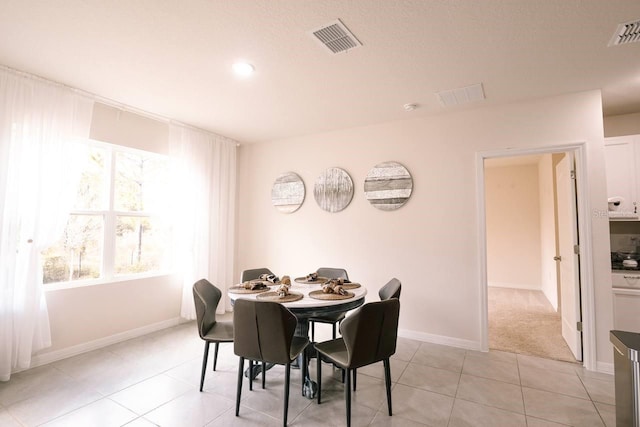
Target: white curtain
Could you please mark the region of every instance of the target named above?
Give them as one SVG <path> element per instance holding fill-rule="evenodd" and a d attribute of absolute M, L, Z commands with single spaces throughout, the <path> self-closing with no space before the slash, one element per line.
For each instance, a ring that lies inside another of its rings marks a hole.
<path fill-rule="evenodd" d="M 75 166 L 80 164 L 75 160 L 82 152 L 77 138 L 88 138 L 93 106 L 93 101 L 77 94 L 67 88 L 0 68 L 0 381 L 8 381 L 12 371 L 29 368 L 33 352 L 51 345 L 48 314 L 43 289 L 40 253 L 59 238 L 64 228 L 75 197 L 80 172 Z"/>
<path fill-rule="evenodd" d="M 223 313 L 230 307 L 226 293 L 229 286 L 233 284 L 234 261 L 236 163 L 236 142 L 224 138 L 178 125 L 170 124 L 170 144 L 171 150 L 173 194 L 174 256 L 176 270 L 182 277 L 182 295 L 181 316 L 187 319 L 195 319 L 195 314 L 192 287 L 196 280 L 205 278 L 222 290 L 224 296 L 216 312 Z"/>

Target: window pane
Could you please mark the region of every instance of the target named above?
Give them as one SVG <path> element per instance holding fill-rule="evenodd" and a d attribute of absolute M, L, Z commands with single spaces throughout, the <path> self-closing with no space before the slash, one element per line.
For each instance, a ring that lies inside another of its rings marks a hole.
<path fill-rule="evenodd" d="M 168 163 L 166 159 L 145 154 L 118 152 L 116 156 L 116 171 L 114 195 L 114 206 L 116 211 L 155 212 L 160 212 L 167 208 L 166 203 L 168 199 L 166 195 L 168 180 Z"/>
<path fill-rule="evenodd" d="M 43 259 L 43 283 L 61 282 L 84 279 L 98 278 L 101 274 L 103 219 L 102 215 L 70 215 L 68 222 L 62 237 L 57 243 L 42 253 Z"/>
<path fill-rule="evenodd" d="M 165 264 L 167 257 L 168 228 L 159 218 L 148 217 L 117 216 L 116 226 L 115 274 L 128 274 L 159 271 Z"/>
<path fill-rule="evenodd" d="M 86 164 L 81 176 L 75 205 L 75 209 L 80 210 L 103 210 L 105 203 L 105 156 L 106 150 L 103 148 L 93 147 L 89 147 L 87 151 L 88 155 L 86 160 Z"/>

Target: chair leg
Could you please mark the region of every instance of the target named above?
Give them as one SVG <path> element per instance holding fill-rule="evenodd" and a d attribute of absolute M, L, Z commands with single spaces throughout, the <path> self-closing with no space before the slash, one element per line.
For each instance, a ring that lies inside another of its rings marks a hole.
<path fill-rule="evenodd" d="M 344 389 L 345 391 L 346 413 L 347 423 L 347 427 L 350 427 L 351 423 L 351 388 L 350 381 L 351 373 L 351 369 L 346 369 L 346 373 L 345 378 L 346 380 Z"/>
<path fill-rule="evenodd" d="M 253 360 L 249 359 L 249 390 L 251 391 L 253 390 L 252 386 L 253 382 L 253 377 L 252 379 L 253 373 Z"/>
<path fill-rule="evenodd" d="M 244 365 L 244 357 L 239 357 L 239 361 L 238 376 L 237 383 L 236 404 L 235 415 L 238 416 L 239 414 L 240 401 L 242 388 L 242 381 Z"/>
<path fill-rule="evenodd" d="M 219 343 L 217 342 L 215 343 L 214 356 L 213 371 L 215 371 L 216 370 L 217 360 L 218 355 Z"/>
<path fill-rule="evenodd" d="M 204 391 L 203 390 L 203 385 L 205 377 L 207 361 L 208 358 L 209 346 L 210 343 L 207 341 L 205 341 L 205 345 L 203 358 L 202 369 L 200 385 L 200 392 Z"/>
<path fill-rule="evenodd" d="M 305 388 L 305 384 L 308 374 L 308 368 L 306 352 L 307 350 L 306 348 L 301 353 L 302 357 L 301 378 L 301 388 L 302 396 L 305 396 L 304 390 Z"/>
<path fill-rule="evenodd" d="M 353 370 L 353 391 L 356 391 L 356 384 L 357 370 L 355 367 Z"/>
<path fill-rule="evenodd" d="M 309 322 L 311 326 L 311 330 L 312 342 L 315 342 L 315 322 L 311 321 L 312 322 Z"/>
<path fill-rule="evenodd" d="M 391 381 L 390 366 L 390 362 L 388 358 L 384 359 L 385 377 L 386 393 L 387 395 L 388 411 L 390 417 L 392 415 L 392 411 L 391 388 Z"/>
<path fill-rule="evenodd" d="M 284 402 L 283 426 L 287 426 L 288 409 L 289 397 L 290 375 L 290 363 L 285 364 L 285 379 Z"/>
<path fill-rule="evenodd" d="M 321 368 L 322 362 L 319 351 L 316 351 L 317 369 L 317 403 L 320 404 L 321 402 Z"/>
<path fill-rule="evenodd" d="M 335 341 L 336 338 L 336 323 L 332 323 L 332 336 Z"/>
<path fill-rule="evenodd" d="M 262 376 L 261 374 L 262 380 L 262 389 L 265 389 L 266 373 L 266 362 L 264 361 L 262 361 Z"/>

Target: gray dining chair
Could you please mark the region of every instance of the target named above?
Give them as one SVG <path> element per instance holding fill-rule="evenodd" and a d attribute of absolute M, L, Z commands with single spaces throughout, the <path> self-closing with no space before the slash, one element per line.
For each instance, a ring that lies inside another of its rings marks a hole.
<path fill-rule="evenodd" d="M 322 375 L 321 371 L 322 361 L 326 361 L 334 364 L 346 371 L 346 380 L 344 385 L 346 409 L 347 426 L 351 426 L 351 394 L 350 379 L 352 371 L 358 368 L 382 361 L 384 365 L 387 401 L 389 417 L 392 413 L 390 359 L 395 352 L 396 348 L 400 302 L 396 297 L 383 301 L 368 303 L 357 309 L 341 323 L 341 338 L 315 344 L 317 355 L 317 403 L 321 404 L 321 385 Z"/>
<path fill-rule="evenodd" d="M 393 278 L 388 282 L 381 288 L 380 288 L 378 293 L 381 301 L 388 300 L 393 298 L 398 299 L 400 298 L 401 290 L 401 282 L 397 278 Z M 353 390 L 356 391 L 357 377 L 357 370 L 355 367 L 352 371 L 353 381 Z M 344 370 L 343 372 L 343 383 L 344 381 Z"/>
<path fill-rule="evenodd" d="M 291 364 L 305 349 L 309 343 L 308 338 L 296 336 L 294 335 L 297 324 L 296 316 L 282 304 L 275 302 L 244 299 L 236 299 L 234 309 L 234 323 L 235 329 L 234 352 L 239 358 L 235 416 L 239 416 L 239 411 L 242 387 L 244 363 L 245 359 L 249 360 L 249 368 L 251 369 L 253 361 L 264 361 L 285 366 L 284 394 L 283 425 L 287 425 Z M 304 380 L 307 375 L 307 357 L 303 356 L 301 375 L 302 384 L 301 389 L 304 396 Z M 252 391 L 252 381 L 249 379 L 249 387 Z"/>
<path fill-rule="evenodd" d="M 241 274 L 241 282 L 243 283 L 250 280 L 257 279 L 263 274 L 273 274 L 271 270 L 267 268 L 258 268 L 254 269 L 251 269 L 243 270 Z"/>
<path fill-rule="evenodd" d="M 265 274 L 273 275 L 274 274 L 270 269 L 266 268 L 257 268 L 255 269 L 251 269 L 243 270 L 241 274 L 241 283 L 252 280 L 257 279 L 262 275 Z M 271 367 L 267 367 L 266 361 L 262 361 L 262 362 L 259 368 L 256 368 L 255 377 L 258 373 L 262 373 L 262 387 L 264 390 L 266 383 L 266 371 Z M 254 369 L 253 367 L 248 371 L 250 376 L 254 377 Z"/>
<path fill-rule="evenodd" d="M 202 393 L 208 359 L 209 347 L 211 343 L 215 344 L 213 367 L 213 371 L 215 371 L 217 362 L 219 343 L 232 342 L 234 335 L 233 322 L 218 322 L 216 319 L 216 310 L 222 295 L 221 291 L 215 286 L 205 279 L 201 279 L 194 284 L 192 289 L 196 313 L 196 319 L 199 335 L 205 342 L 200 385 L 199 389 Z"/>
<path fill-rule="evenodd" d="M 386 300 L 392 298 L 400 299 L 401 289 L 401 282 L 396 278 L 392 278 L 390 281 L 381 288 L 380 288 L 378 293 L 380 300 Z"/>
<path fill-rule="evenodd" d="M 336 339 L 336 325 L 339 325 L 345 317 L 345 312 L 338 312 L 334 313 L 320 315 L 309 318 L 309 323 L 311 330 L 312 341 L 315 341 L 315 323 L 332 324 L 332 338 Z M 328 268 L 324 267 L 322 268 L 318 268 L 316 272 L 319 277 L 323 277 L 331 279 L 349 279 L 347 271 L 341 268 Z"/>

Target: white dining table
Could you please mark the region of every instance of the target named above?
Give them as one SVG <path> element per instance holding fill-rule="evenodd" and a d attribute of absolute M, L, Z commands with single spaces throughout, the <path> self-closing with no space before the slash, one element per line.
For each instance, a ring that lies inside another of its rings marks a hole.
<path fill-rule="evenodd" d="M 304 284 L 293 282 L 289 292 L 302 294 L 303 298 L 299 300 L 290 302 L 283 302 L 282 304 L 292 311 L 298 318 L 298 320 L 303 320 L 321 313 L 340 311 L 347 311 L 363 304 L 367 291 L 365 285 L 348 291 L 354 294 L 353 298 L 334 300 L 316 299 L 308 295 L 310 292 L 323 289 L 321 284 Z M 229 290 L 228 295 L 233 303 L 237 298 L 252 299 L 258 299 L 259 293 L 234 293 Z M 275 290 L 279 286 L 273 285 L 270 290 Z"/>
<path fill-rule="evenodd" d="M 293 281 L 289 291 L 293 293 L 299 293 L 304 296 L 296 301 L 280 303 L 288 308 L 296 316 L 298 323 L 296 328 L 295 335 L 308 338 L 309 322 L 308 318 L 338 312 L 346 312 L 356 308 L 364 304 L 367 290 L 364 284 L 357 288 L 348 290 L 355 295 L 347 299 L 332 300 L 328 299 L 318 299 L 308 296 L 310 292 L 322 289 L 322 283 L 307 284 Z M 259 293 L 235 293 L 229 290 L 228 295 L 231 300 L 232 306 L 237 299 L 245 299 L 258 300 Z M 306 397 L 310 399 L 314 398 L 317 387 L 314 382 L 309 378 L 308 371 L 305 380 L 306 387 L 309 391 L 305 393 Z M 313 342 L 307 349 L 307 353 L 306 357 L 314 357 Z M 260 372 L 260 366 L 256 365 L 251 376 L 253 380 Z M 274 292 L 278 286 L 274 285 L 271 288 Z M 250 376 L 247 368 L 245 376 Z"/>

